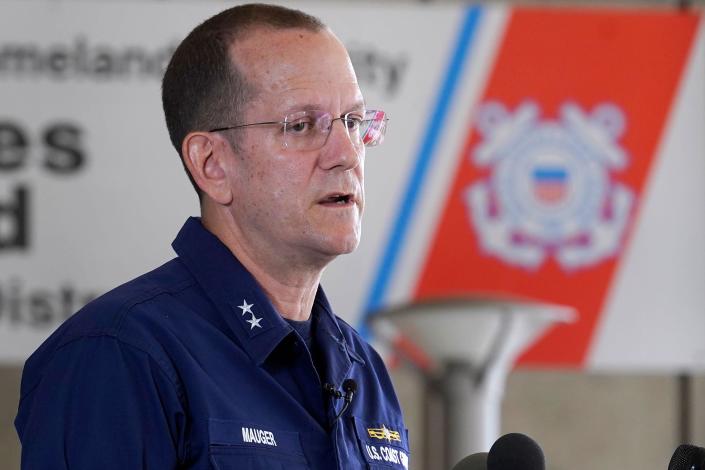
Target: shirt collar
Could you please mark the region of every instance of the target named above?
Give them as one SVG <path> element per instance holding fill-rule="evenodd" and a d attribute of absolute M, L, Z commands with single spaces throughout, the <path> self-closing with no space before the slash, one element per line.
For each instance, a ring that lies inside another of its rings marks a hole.
<path fill-rule="evenodd" d="M 318 322 L 317 327 L 316 340 L 319 341 L 327 358 L 327 380 L 340 387 L 343 381 L 348 375 L 353 361 L 357 362 L 362 365 L 366 365 L 364 359 L 352 349 L 351 345 L 347 343 L 325 294 L 320 286 L 319 286 L 314 303 L 313 310 L 318 312 L 317 318 Z M 340 357 L 344 360 L 335 360 L 336 357 Z"/>
<path fill-rule="evenodd" d="M 255 363 L 261 365 L 285 337 L 294 330 L 274 308 L 259 284 L 225 245 L 202 225 L 200 218 L 190 217 L 179 232 L 172 245 L 179 257 L 218 310 L 245 350 Z M 342 369 L 348 369 L 350 363 L 348 358 L 361 362 L 361 358 L 347 346 L 339 326 L 328 301 L 321 287 L 319 286 L 313 308 L 317 313 L 319 324 L 323 329 L 322 333 L 340 345 L 338 349 L 346 354 L 345 361 L 338 366 Z"/>

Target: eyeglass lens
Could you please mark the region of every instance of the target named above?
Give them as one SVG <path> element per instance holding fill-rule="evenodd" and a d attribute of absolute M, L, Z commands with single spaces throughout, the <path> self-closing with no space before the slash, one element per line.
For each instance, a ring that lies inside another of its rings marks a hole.
<path fill-rule="evenodd" d="M 356 147 L 379 145 L 383 141 L 386 130 L 386 126 L 388 119 L 383 111 L 371 110 L 367 111 L 363 117 L 352 112 L 338 118 L 333 118 L 330 113 L 323 111 L 309 110 L 290 114 L 285 117 L 284 126 L 284 146 L 293 150 L 315 150 L 323 147 L 326 143 L 335 121 L 340 120 L 347 131 L 352 144 Z"/>

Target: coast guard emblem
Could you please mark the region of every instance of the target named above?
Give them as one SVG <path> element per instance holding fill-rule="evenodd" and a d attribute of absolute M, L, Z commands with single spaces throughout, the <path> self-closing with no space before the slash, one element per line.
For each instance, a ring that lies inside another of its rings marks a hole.
<path fill-rule="evenodd" d="M 615 255 L 618 250 L 634 204 L 634 192 L 623 184 L 612 179 L 610 174 L 624 169 L 628 164 L 628 157 L 618 142 L 625 128 L 623 112 L 613 104 L 601 104 L 586 113 L 573 103 L 564 103 L 560 109 L 559 120 L 539 120 L 539 108 L 534 102 L 524 102 L 512 113 L 499 103 L 491 102 L 482 106 L 478 114 L 477 128 L 483 139 L 473 150 L 471 158 L 475 165 L 490 170 L 487 178 L 470 185 L 464 193 L 468 215 L 477 233 L 481 250 L 510 264 L 529 269 L 538 269 L 551 255 L 564 270 L 573 270 L 590 266 Z"/>

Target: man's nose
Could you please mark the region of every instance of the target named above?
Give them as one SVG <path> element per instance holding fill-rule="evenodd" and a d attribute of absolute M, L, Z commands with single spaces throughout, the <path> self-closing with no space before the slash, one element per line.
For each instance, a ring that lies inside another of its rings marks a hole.
<path fill-rule="evenodd" d="M 360 141 L 356 142 L 354 136 L 351 136 L 347 128 L 344 120 L 339 118 L 332 122 L 321 153 L 320 164 L 324 169 L 332 169 L 336 167 L 340 167 L 345 170 L 357 167 L 364 156 L 364 147 Z"/>

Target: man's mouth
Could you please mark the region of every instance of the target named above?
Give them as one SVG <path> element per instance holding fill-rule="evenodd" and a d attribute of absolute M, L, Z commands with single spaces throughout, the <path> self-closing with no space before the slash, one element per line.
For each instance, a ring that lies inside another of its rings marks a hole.
<path fill-rule="evenodd" d="M 319 204 L 326 205 L 337 206 L 341 206 L 348 205 L 354 203 L 354 198 L 352 194 L 335 193 L 325 197 L 319 201 Z"/>

